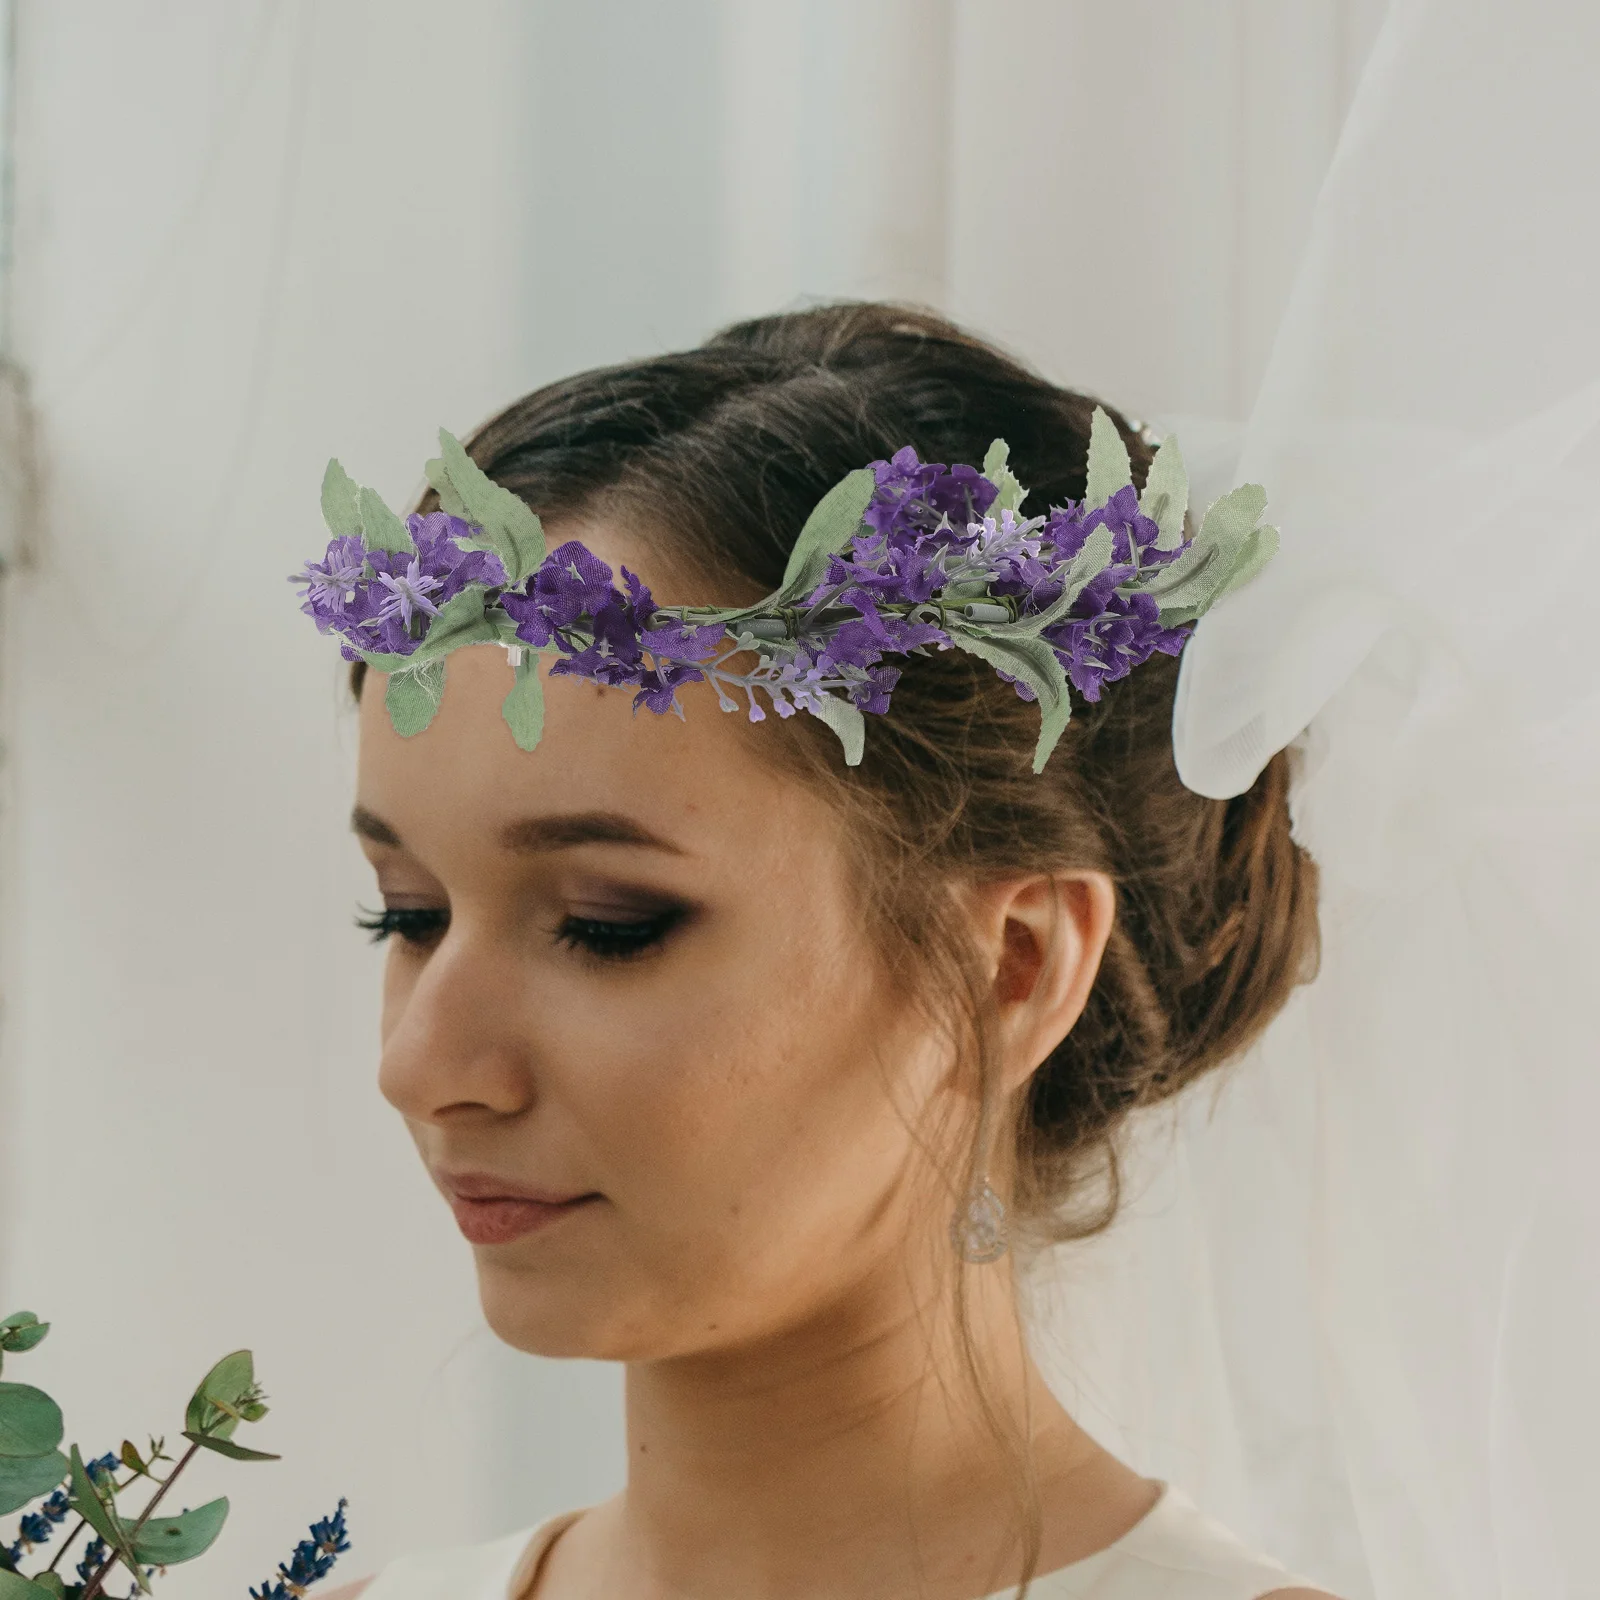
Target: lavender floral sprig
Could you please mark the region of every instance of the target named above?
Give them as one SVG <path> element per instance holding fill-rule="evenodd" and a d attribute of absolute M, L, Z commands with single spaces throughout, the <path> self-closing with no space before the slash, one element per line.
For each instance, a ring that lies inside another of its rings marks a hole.
<path fill-rule="evenodd" d="M 310 1537 L 299 1542 L 287 1563 L 280 1564 L 276 1578 L 263 1583 L 260 1589 L 250 1588 L 250 1600 L 299 1600 L 310 1586 L 328 1575 L 334 1567 L 338 1555 L 350 1549 L 345 1520 L 346 1500 L 341 1498 L 333 1515 L 309 1526 Z"/>
<path fill-rule="evenodd" d="M 1093 415 L 1085 498 L 1028 518 L 1019 514 L 1025 491 L 1009 470 L 1005 443 L 996 440 L 980 468 L 923 462 L 910 446 L 849 476 L 825 497 L 801 531 L 780 588 L 753 608 L 659 607 L 638 576 L 622 568 L 619 588 L 609 566 L 576 540 L 546 554 L 539 520 L 517 497 L 489 481 L 447 432 L 429 472 L 443 509 L 402 523 L 370 489 L 359 489 L 331 462 L 322 502 L 333 538 L 323 559 L 300 574 L 305 610 L 345 651 L 389 674 L 386 702 L 397 730 L 410 735 L 428 726 L 443 688 L 443 656 L 469 643 L 500 642 L 518 670 L 503 712 L 520 746 L 534 748 L 543 729 L 538 654 L 555 655 L 550 672 L 634 690 L 634 707 L 682 715 L 677 691 L 687 683 L 710 682 L 726 711 L 744 707 L 753 720 L 805 710 L 836 729 L 851 765 L 862 759 L 865 713 L 887 713 L 901 669 L 885 659 L 958 647 L 985 660 L 1043 713 L 1034 769 L 1041 769 L 1070 719 L 1073 693 L 1090 703 L 1158 652 L 1177 656 L 1210 604 L 1254 575 L 1276 550 L 1277 531 L 1260 523 L 1265 492 L 1248 484 L 1215 502 L 1192 534 L 1187 523 L 1188 484 L 1175 441 L 1160 446 L 1140 496 L 1125 445 L 1106 413 Z"/>

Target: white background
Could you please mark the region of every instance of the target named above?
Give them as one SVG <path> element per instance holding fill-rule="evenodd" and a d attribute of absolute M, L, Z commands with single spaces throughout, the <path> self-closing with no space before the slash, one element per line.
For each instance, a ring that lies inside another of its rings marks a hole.
<path fill-rule="evenodd" d="M 25 533 L 34 563 L 8 584 L 5 644 L 4 1078 L 0 1082 L 0 1299 L 54 1319 L 52 1340 L 15 1372 L 56 1390 L 86 1448 L 178 1424 L 187 1390 L 215 1356 L 250 1343 L 276 1407 L 257 1435 L 285 1464 L 214 1472 L 193 1493 L 232 1492 L 238 1509 L 222 1547 L 167 1593 L 241 1596 L 340 1493 L 350 1496 L 360 1571 L 418 1543 L 479 1538 L 600 1494 L 620 1471 L 615 1373 L 514 1358 L 482 1331 L 465 1251 L 372 1085 L 378 957 L 349 926 L 368 880 L 345 830 L 353 739 L 332 650 L 306 627 L 282 578 L 321 545 L 316 489 L 330 453 L 397 503 L 414 490 L 439 423 L 460 432 L 517 394 L 569 370 L 693 343 L 723 321 L 823 294 L 903 295 L 939 305 L 1066 380 L 1141 412 L 1242 418 L 1253 398 L 1343 110 L 1383 7 L 1370 0 L 587 0 L 581 5 L 490 0 L 19 0 L 13 351 L 33 386 L 42 492 Z"/>

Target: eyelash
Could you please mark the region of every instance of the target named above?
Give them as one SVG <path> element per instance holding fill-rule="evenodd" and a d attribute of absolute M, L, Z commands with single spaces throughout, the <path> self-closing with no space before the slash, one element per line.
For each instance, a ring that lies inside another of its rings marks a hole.
<path fill-rule="evenodd" d="M 685 914 L 680 908 L 672 908 L 648 918 L 624 922 L 567 916 L 555 934 L 556 942 L 600 960 L 615 962 L 637 959 L 658 945 Z M 380 943 L 397 934 L 408 943 L 422 947 L 435 941 L 449 925 L 449 912 L 432 908 L 389 908 L 379 912 L 363 913 L 356 918 L 356 926 L 372 934 L 373 943 Z"/>

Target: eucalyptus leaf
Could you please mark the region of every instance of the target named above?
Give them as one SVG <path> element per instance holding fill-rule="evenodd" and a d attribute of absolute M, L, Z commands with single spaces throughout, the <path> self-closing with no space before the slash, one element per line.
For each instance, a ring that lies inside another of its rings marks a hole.
<path fill-rule="evenodd" d="M 36 1574 L 30 1581 L 54 1600 L 64 1600 L 67 1592 L 65 1582 L 57 1573 L 48 1571 Z"/>
<path fill-rule="evenodd" d="M 839 738 L 843 747 L 845 763 L 848 767 L 860 765 L 864 751 L 865 725 L 863 712 L 853 703 L 826 693 L 818 703 L 808 703 L 807 709 L 830 727 Z"/>
<path fill-rule="evenodd" d="M 39 1582 L 27 1579 L 20 1574 L 0 1569 L 0 1600 L 49 1600 L 62 1591 L 42 1586 Z"/>
<path fill-rule="evenodd" d="M 127 1531 L 115 1509 L 113 1497 L 99 1490 L 90 1478 L 78 1447 L 73 1444 L 70 1456 L 70 1484 L 69 1501 L 72 1507 L 107 1544 L 115 1555 L 133 1575 L 141 1592 L 149 1593 L 149 1586 L 128 1538 Z"/>
<path fill-rule="evenodd" d="M 225 1496 L 176 1516 L 149 1518 L 133 1539 L 133 1549 L 138 1559 L 147 1565 L 170 1566 L 194 1559 L 202 1554 L 213 1544 L 220 1533 L 228 1515 L 229 1503 Z"/>
<path fill-rule="evenodd" d="M 469 547 L 492 549 L 499 556 L 512 584 L 519 583 L 538 567 L 546 553 L 541 521 L 519 496 L 492 481 L 470 457 L 456 437 L 440 429 L 441 473 L 464 509 L 460 514 L 480 528 L 482 539 L 461 541 Z"/>
<path fill-rule="evenodd" d="M 445 680 L 443 661 L 435 660 L 409 670 L 392 674 L 389 678 L 384 703 L 395 731 L 404 737 L 412 737 L 426 730 L 437 712 L 442 696 Z"/>
<path fill-rule="evenodd" d="M 61 1443 L 64 1431 L 62 1413 L 54 1401 L 43 1391 L 28 1385 L 0 1381 L 0 1458 L 33 1458 L 53 1452 Z"/>
<path fill-rule="evenodd" d="M 533 751 L 541 740 L 544 718 L 544 704 L 539 655 L 530 648 L 515 668 L 515 682 L 502 703 L 502 716 L 509 727 L 518 746 L 525 751 Z"/>
<path fill-rule="evenodd" d="M 1148 472 L 1144 491 L 1140 499 L 1140 511 L 1158 525 L 1159 532 L 1155 548 L 1163 551 L 1175 549 L 1182 543 L 1185 515 L 1187 510 L 1189 489 L 1186 471 L 1176 439 L 1169 437 L 1157 449 Z"/>
<path fill-rule="evenodd" d="M 1005 510 L 1017 511 L 1027 492 L 1008 467 L 1009 447 L 1005 440 L 996 438 L 989 447 L 982 463 L 982 475 L 995 485 L 999 492 L 990 509 L 994 516 Z"/>
<path fill-rule="evenodd" d="M 1096 406 L 1092 414 L 1087 466 L 1087 482 L 1084 503 L 1084 511 L 1092 511 L 1103 506 L 1120 490 L 1132 482 L 1131 462 L 1126 446 L 1112 421 L 1103 408 Z"/>
<path fill-rule="evenodd" d="M 240 1419 L 236 1412 L 255 1383 L 252 1353 L 248 1349 L 230 1353 L 215 1364 L 201 1381 L 186 1409 L 185 1429 L 223 1438 L 231 1437 Z"/>
<path fill-rule="evenodd" d="M 195 1444 L 231 1459 L 246 1461 L 268 1461 L 281 1459 L 279 1455 L 247 1448 L 231 1440 L 186 1430 L 183 1436 Z"/>
<path fill-rule="evenodd" d="M 6 1515 L 51 1492 L 62 1483 L 68 1474 L 69 1461 L 58 1449 L 37 1456 L 24 1458 L 0 1458 L 0 1515 Z"/>
<path fill-rule="evenodd" d="M 359 502 L 359 489 L 336 459 L 331 459 L 325 472 L 321 493 L 321 506 L 326 526 L 335 537 L 344 537 L 363 534 L 363 525 Z"/>
<path fill-rule="evenodd" d="M 35 1347 L 47 1336 L 51 1324 L 40 1321 L 33 1312 L 22 1311 L 13 1314 L 0 1323 L 0 1350 L 12 1353 L 22 1353 Z"/>
<path fill-rule="evenodd" d="M 425 468 L 427 480 L 438 496 L 441 509 L 447 514 L 467 520 L 467 508 L 452 484 L 441 458 L 431 458 Z"/>
<path fill-rule="evenodd" d="M 785 605 L 810 593 L 825 578 L 830 557 L 846 549 L 860 529 L 864 513 L 876 489 L 876 478 L 869 467 L 855 470 L 828 491 L 812 511 L 797 538 L 788 560 L 779 593 L 768 604 Z"/>
<path fill-rule="evenodd" d="M 388 507 L 374 489 L 362 487 L 357 491 L 362 534 L 369 549 L 404 555 L 415 554 L 415 546 L 404 521 Z"/>

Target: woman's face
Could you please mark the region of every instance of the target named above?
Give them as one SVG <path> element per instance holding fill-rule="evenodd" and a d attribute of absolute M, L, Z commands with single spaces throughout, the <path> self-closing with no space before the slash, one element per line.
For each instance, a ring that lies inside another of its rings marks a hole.
<path fill-rule="evenodd" d="M 423 735 L 404 740 L 389 727 L 379 678 L 363 697 L 356 829 L 375 868 L 389 929 L 380 1081 L 475 1249 L 485 1314 L 498 1334 L 525 1351 L 642 1360 L 729 1346 L 798 1326 L 905 1256 L 908 1238 L 948 1217 L 946 1198 L 927 1204 L 935 1162 L 918 1137 L 948 1082 L 944 1050 L 874 967 L 836 817 L 820 798 L 757 757 L 758 740 L 783 733 L 721 712 L 703 684 L 681 693 L 686 719 L 631 710 L 631 693 L 565 677 L 547 678 L 545 734 L 535 753 L 519 750 L 499 714 L 512 677 L 502 650 L 490 645 L 453 653 L 439 716 Z M 572 530 L 607 560 L 653 576 L 648 555 L 604 525 Z"/>

